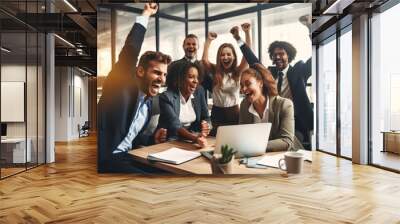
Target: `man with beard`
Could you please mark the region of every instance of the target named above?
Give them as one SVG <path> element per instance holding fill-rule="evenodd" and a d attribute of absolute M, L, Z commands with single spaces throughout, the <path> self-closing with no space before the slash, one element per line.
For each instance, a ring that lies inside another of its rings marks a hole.
<path fill-rule="evenodd" d="M 197 36 L 193 34 L 188 34 L 183 42 L 183 49 L 185 54 L 183 58 L 172 62 L 168 67 L 168 73 L 166 81 L 167 86 L 172 86 L 178 82 L 178 75 L 184 76 L 184 74 L 177 74 L 180 66 L 186 62 L 192 62 L 200 67 L 200 76 L 204 78 L 201 84 L 205 90 L 212 91 L 212 81 L 209 75 L 204 74 L 204 69 L 201 61 L 197 60 L 197 52 L 199 48 L 199 41 Z"/>
<path fill-rule="evenodd" d="M 98 172 L 122 172 L 126 173 L 139 172 L 154 172 L 151 168 L 141 166 L 133 162 L 128 151 L 141 145 L 148 145 L 154 143 L 159 143 L 165 141 L 167 133 L 165 129 L 158 129 L 153 135 L 147 135 L 142 132 L 146 129 L 151 113 L 152 103 L 152 97 L 157 95 L 160 88 L 165 82 L 167 67 L 171 60 L 169 56 L 160 52 L 148 51 L 143 54 L 140 58 L 137 67 L 135 67 L 144 37 L 149 17 L 157 12 L 158 6 L 154 3 L 146 3 L 142 15 L 137 17 L 135 23 L 126 40 L 125 44 L 120 53 L 118 62 L 116 63 L 103 84 L 103 93 L 98 105 Z"/>
<path fill-rule="evenodd" d="M 301 61 L 297 62 L 294 66 L 290 65 L 290 64 L 296 55 L 296 48 L 291 44 L 284 41 L 275 41 L 269 45 L 268 52 L 272 61 L 275 66 L 268 67 L 274 78 L 277 83 L 278 94 L 281 96 L 292 100 L 294 105 L 295 123 L 295 136 L 302 142 L 305 149 L 311 149 L 311 138 L 310 133 L 313 129 L 313 109 L 308 97 L 306 90 L 307 79 L 311 76 L 311 58 L 305 62 Z M 239 45 L 244 56 L 251 66 L 260 62 L 248 46 L 241 41 L 237 26 L 231 30 L 231 31 L 235 39 L 238 40 Z M 301 23 L 309 27 L 308 20 L 304 23 L 304 16 L 299 19 Z"/>

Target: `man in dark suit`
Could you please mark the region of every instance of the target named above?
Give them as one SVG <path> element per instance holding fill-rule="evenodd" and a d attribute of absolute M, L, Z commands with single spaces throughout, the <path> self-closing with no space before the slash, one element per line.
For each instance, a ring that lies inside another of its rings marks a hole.
<path fill-rule="evenodd" d="M 296 56 L 296 50 L 290 43 L 283 41 L 274 41 L 269 47 L 268 51 L 271 59 L 275 66 L 268 67 L 277 83 L 278 93 L 281 96 L 292 100 L 294 105 L 296 137 L 301 141 L 306 149 L 311 149 L 311 144 L 310 146 L 311 138 L 310 133 L 313 129 L 313 109 L 308 97 L 306 90 L 307 79 L 311 76 L 311 58 L 305 62 L 301 61 L 297 62 L 294 66 L 289 65 Z M 249 65 L 253 65 L 255 63 L 260 63 L 259 59 L 254 54 L 248 46 L 241 41 L 239 34 L 238 27 L 234 27 L 231 31 L 234 37 L 239 43 L 241 50 Z M 241 28 L 246 29 L 246 26 Z"/>
<path fill-rule="evenodd" d="M 157 95 L 160 88 L 165 82 L 167 67 L 171 60 L 169 56 L 160 52 L 148 51 L 141 56 L 136 68 L 137 60 L 145 34 L 149 17 L 157 12 L 157 4 L 153 3 L 146 3 L 142 15 L 137 17 L 135 23 L 126 40 L 125 44 L 120 53 L 118 62 L 116 63 L 103 84 L 103 93 L 98 105 L 98 172 L 145 172 L 151 168 L 144 167 L 134 163 L 127 152 L 132 149 L 140 145 L 147 145 L 161 142 L 166 140 L 166 129 L 159 129 L 153 134 L 144 134 L 143 132 L 146 128 L 151 114 L 152 102 L 152 97 Z"/>
<path fill-rule="evenodd" d="M 283 41 L 276 41 L 270 44 L 268 51 L 274 66 L 268 67 L 277 82 L 277 86 L 279 95 L 292 100 L 294 104 L 295 118 L 295 130 L 296 128 L 298 138 L 304 143 L 310 143 L 310 133 L 313 129 L 313 109 L 308 97 L 306 90 L 307 79 L 311 76 L 311 57 L 306 62 L 300 61 L 293 66 L 289 65 L 296 56 L 296 49 L 290 43 Z M 306 148 L 311 146 L 303 144 Z"/>
<path fill-rule="evenodd" d="M 186 62 L 189 61 L 198 65 L 202 68 L 201 69 L 203 79 L 201 84 L 205 90 L 209 90 L 211 93 L 212 89 L 212 80 L 210 76 L 211 75 L 204 74 L 204 71 L 203 66 L 201 61 L 197 60 L 197 52 L 199 48 L 199 41 L 197 36 L 193 34 L 188 34 L 184 40 L 183 43 L 183 49 L 185 54 L 183 58 L 180 59 L 172 62 L 168 67 L 168 73 L 166 81 L 168 87 L 169 86 L 170 86 L 177 82 L 178 78 L 179 75 L 183 75 L 184 74 L 178 74 L 178 69 L 181 65 L 181 64 Z"/>

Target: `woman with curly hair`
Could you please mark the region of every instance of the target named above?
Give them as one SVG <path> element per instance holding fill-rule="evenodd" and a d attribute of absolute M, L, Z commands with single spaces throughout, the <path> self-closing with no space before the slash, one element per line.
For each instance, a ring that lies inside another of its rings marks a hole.
<path fill-rule="evenodd" d="M 210 128 L 209 123 L 209 115 L 203 87 L 199 84 L 202 80 L 202 71 L 199 64 L 186 61 L 184 61 L 176 66 L 176 70 L 178 75 L 176 82 L 172 82 L 168 83 L 168 90 L 162 93 L 159 99 L 160 108 L 159 127 L 168 130 L 168 138 L 173 139 L 178 138 L 184 140 L 189 140 L 201 147 L 207 146 L 207 137 Z"/>
<path fill-rule="evenodd" d="M 211 43 L 217 36 L 215 32 L 210 32 L 204 45 L 202 61 L 208 74 L 212 74 L 213 84 L 213 89 L 212 94 L 213 104 L 211 112 L 211 118 L 213 129 L 210 135 L 215 135 L 218 127 L 225 125 L 234 125 L 238 123 L 239 115 L 239 107 L 240 99 L 239 95 L 240 87 L 239 83 L 241 72 L 248 67 L 247 61 L 243 58 L 238 66 L 237 64 L 237 56 L 233 45 L 229 43 L 222 44 L 219 48 L 217 54 L 216 64 L 211 63 L 208 58 L 208 51 Z M 246 36 L 246 43 L 250 46 L 250 24 L 246 23 L 241 26 Z"/>

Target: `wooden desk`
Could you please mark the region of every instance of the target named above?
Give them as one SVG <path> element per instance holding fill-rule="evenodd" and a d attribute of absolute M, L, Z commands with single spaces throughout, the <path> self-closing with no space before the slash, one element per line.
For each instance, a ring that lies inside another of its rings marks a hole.
<path fill-rule="evenodd" d="M 196 148 L 193 144 L 177 141 L 173 141 L 160 144 L 132 150 L 129 152 L 133 157 L 138 162 L 152 166 L 172 173 L 179 174 L 212 174 L 211 164 L 209 160 L 203 156 L 179 165 L 170 164 L 166 163 L 148 161 L 147 156 L 152 153 L 160 152 L 168 149 L 172 147 L 175 147 L 188 150 L 205 151 L 213 150 L 213 146 L 215 143 L 215 138 L 209 138 L 208 142 L 212 147 L 205 148 L 200 150 Z M 261 169 L 249 168 L 242 164 L 240 165 L 237 158 L 234 163 L 233 174 L 285 174 L 285 172 L 278 169 L 269 167 L 265 169 Z M 304 161 L 303 173 L 311 173 L 311 163 Z M 278 152 L 271 152 L 272 155 Z"/>

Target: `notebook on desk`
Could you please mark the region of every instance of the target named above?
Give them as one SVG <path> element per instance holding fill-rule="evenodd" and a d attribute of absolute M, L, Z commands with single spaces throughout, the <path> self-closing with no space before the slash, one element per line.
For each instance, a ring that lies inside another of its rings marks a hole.
<path fill-rule="evenodd" d="M 173 147 L 164 151 L 156 153 L 150 154 L 148 155 L 147 159 L 151 161 L 155 161 L 169 163 L 177 165 L 181 164 L 188 161 L 192 160 L 201 156 L 200 152 L 194 151 L 183 150 L 183 149 Z"/>

